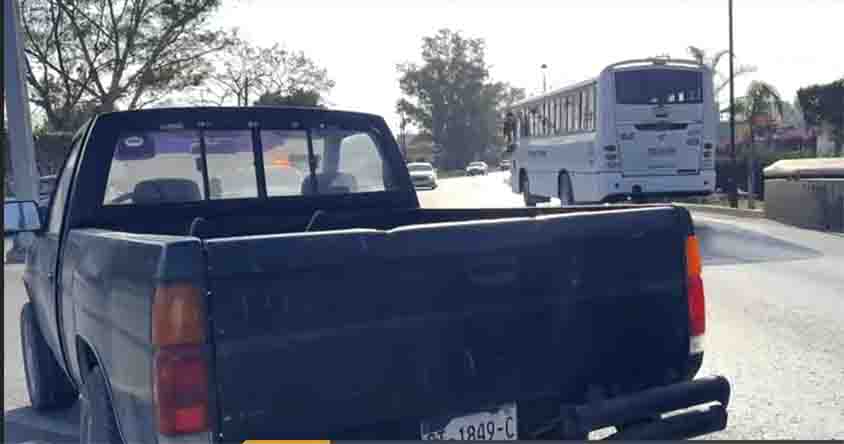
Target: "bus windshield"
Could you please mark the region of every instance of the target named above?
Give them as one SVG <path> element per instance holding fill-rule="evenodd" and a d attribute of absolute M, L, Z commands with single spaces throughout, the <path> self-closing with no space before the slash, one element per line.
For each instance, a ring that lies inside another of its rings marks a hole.
<path fill-rule="evenodd" d="M 648 69 L 644 70 L 619 71 L 615 73 L 616 103 L 622 105 L 650 105 L 673 104 L 691 104 L 702 103 L 702 75 L 701 71 L 661 69 Z"/>

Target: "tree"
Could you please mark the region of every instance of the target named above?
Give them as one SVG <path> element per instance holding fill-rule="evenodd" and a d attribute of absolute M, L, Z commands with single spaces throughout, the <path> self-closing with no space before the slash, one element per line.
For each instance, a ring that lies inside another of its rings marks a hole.
<path fill-rule="evenodd" d="M 295 90 L 286 94 L 278 91 L 263 93 L 253 105 L 260 106 L 292 106 L 315 107 L 323 107 L 322 103 L 323 99 L 318 91 L 310 90 Z"/>
<path fill-rule="evenodd" d="M 784 100 L 783 105 L 783 123 L 787 126 L 789 126 L 801 128 L 805 126 L 805 120 L 803 116 L 802 109 L 799 103 L 799 99 L 795 98 L 792 104 Z"/>
<path fill-rule="evenodd" d="M 736 100 L 736 113 L 741 113 L 749 120 L 750 158 L 748 173 L 749 208 L 754 208 L 754 195 L 756 187 L 756 150 L 755 146 L 756 138 L 762 128 L 768 128 L 769 138 L 771 123 L 776 116 L 782 116 L 784 107 L 782 98 L 775 87 L 765 82 L 759 81 L 753 81 L 748 87 L 745 96 Z"/>
<path fill-rule="evenodd" d="M 729 71 L 725 74 L 717 70 L 722 59 L 729 55 L 729 50 L 722 50 L 718 51 L 712 55 L 708 55 L 706 50 L 700 48 L 695 46 L 689 46 L 687 50 L 691 57 L 699 63 L 703 64 L 711 69 L 715 77 L 714 86 L 714 94 L 716 98 L 718 97 L 725 87 L 729 85 L 730 80 Z M 750 65 L 739 65 L 734 67 L 734 78 L 757 71 L 757 67 Z"/>
<path fill-rule="evenodd" d="M 232 38 L 234 43 L 223 51 L 219 53 L 215 61 L 218 69 L 210 78 L 208 88 L 217 98 L 217 103 L 221 104 L 234 99 L 237 106 L 249 106 L 255 97 L 260 97 L 255 104 L 274 105 L 291 105 L 316 106 L 322 100 L 322 96 L 333 88 L 335 82 L 328 78 L 326 69 L 318 67 L 316 63 L 302 53 L 285 49 L 278 44 L 268 47 L 262 47 L 253 45 L 234 34 Z"/>
<path fill-rule="evenodd" d="M 32 101 L 44 110 L 50 127 L 54 130 L 73 130 L 77 122 L 73 120 L 78 113 L 107 112 L 120 108 L 137 109 L 157 101 L 171 92 L 198 85 L 207 77 L 210 71 L 206 56 L 225 47 L 230 43 L 222 31 L 209 29 L 208 23 L 220 0 L 33 0 L 20 0 L 27 59 L 27 80 L 32 92 Z"/>
<path fill-rule="evenodd" d="M 397 110 L 418 126 L 431 135 L 435 143 L 443 147 L 443 163 L 446 168 L 458 168 L 481 155 L 496 140 L 497 118 L 496 110 L 501 104 L 523 96 L 524 92 L 500 82 L 490 82 L 488 67 L 485 61 L 485 44 L 482 38 L 465 38 L 461 33 L 442 28 L 435 35 L 423 38 L 422 51 L 423 64 L 407 63 L 401 64 L 397 68 L 401 76 L 399 81 L 401 90 L 405 97 L 398 101 Z"/>
<path fill-rule="evenodd" d="M 832 134 L 835 145 L 835 156 L 841 156 L 844 143 L 844 77 L 843 79 L 824 85 L 815 85 L 800 89 L 797 94 L 806 124 L 810 126 L 819 126 L 823 123 L 829 124 L 833 129 Z"/>

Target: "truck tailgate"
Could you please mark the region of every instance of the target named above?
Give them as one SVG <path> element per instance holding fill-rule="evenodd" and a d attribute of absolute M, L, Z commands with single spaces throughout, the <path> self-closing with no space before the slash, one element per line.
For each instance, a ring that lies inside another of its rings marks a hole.
<path fill-rule="evenodd" d="M 624 392 L 678 380 L 688 360 L 688 312 L 685 290 L 684 240 L 692 228 L 686 211 L 669 207 L 407 226 L 388 231 L 362 229 L 206 240 L 214 354 L 218 436 L 227 441 L 247 439 L 337 438 L 344 430 L 390 421 L 413 423 L 452 412 L 475 411 L 499 404 L 552 398 L 576 403 L 590 384 Z"/>

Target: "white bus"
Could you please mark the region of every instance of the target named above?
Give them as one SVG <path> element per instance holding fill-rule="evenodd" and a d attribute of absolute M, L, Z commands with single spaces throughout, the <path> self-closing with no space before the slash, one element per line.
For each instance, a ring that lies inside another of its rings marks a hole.
<path fill-rule="evenodd" d="M 514 192 L 523 194 L 527 206 L 556 197 L 564 204 L 614 202 L 630 199 L 642 201 L 655 197 L 708 195 L 715 190 L 715 149 L 717 142 L 718 113 L 714 99 L 712 73 L 707 67 L 693 61 L 665 59 L 647 59 L 621 62 L 608 66 L 596 78 L 521 101 L 504 110 L 504 132 L 512 154 L 511 185 Z"/>

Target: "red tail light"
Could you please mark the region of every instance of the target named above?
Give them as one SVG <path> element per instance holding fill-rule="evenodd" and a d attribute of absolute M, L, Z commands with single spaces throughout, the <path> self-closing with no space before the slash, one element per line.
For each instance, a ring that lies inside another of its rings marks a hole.
<path fill-rule="evenodd" d="M 158 427 L 160 433 L 166 435 L 184 434 L 204 431 L 208 429 L 208 381 L 207 364 L 200 347 L 196 346 L 175 346 L 159 349 L 155 359 L 155 403 L 157 411 Z"/>
<path fill-rule="evenodd" d="M 153 308 L 152 337 L 156 349 L 154 361 L 154 400 L 159 433 L 167 435 L 189 434 L 208 430 L 209 394 L 208 364 L 203 350 L 206 334 L 206 320 L 202 294 L 199 288 L 191 285 L 179 284 L 157 288 Z"/>
<path fill-rule="evenodd" d="M 690 336 L 690 354 L 695 354 L 703 351 L 703 339 L 706 327 L 705 301 L 702 275 L 702 267 L 699 243 L 696 236 L 692 235 L 687 238 L 686 243 L 687 284 Z"/>
<path fill-rule="evenodd" d="M 702 336 L 705 332 L 705 304 L 702 278 L 698 276 L 688 278 L 688 298 L 689 308 L 690 330 L 691 336 Z"/>

